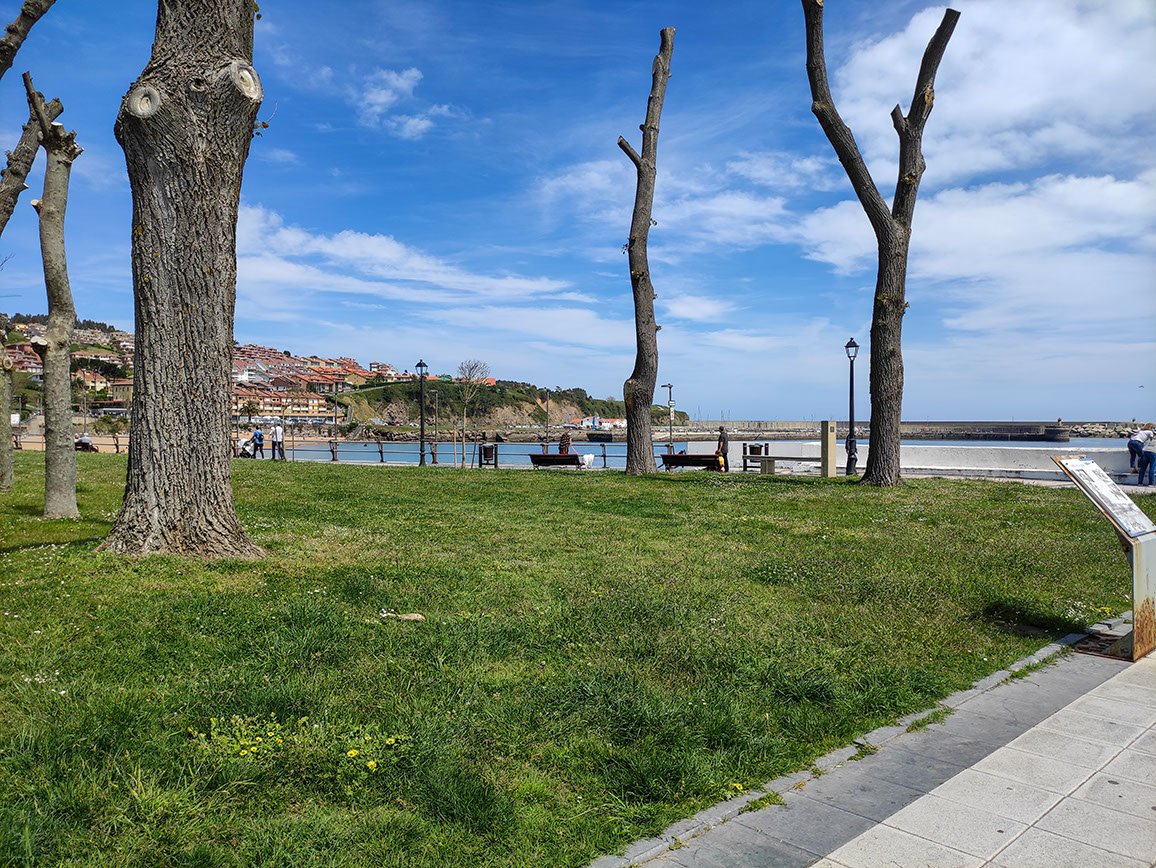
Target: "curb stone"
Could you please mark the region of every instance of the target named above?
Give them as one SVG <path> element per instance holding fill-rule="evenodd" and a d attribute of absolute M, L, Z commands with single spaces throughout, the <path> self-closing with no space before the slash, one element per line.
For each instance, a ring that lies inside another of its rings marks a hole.
<path fill-rule="evenodd" d="M 738 816 L 747 805 L 771 793 L 782 795 L 793 789 L 800 789 L 817 777 L 809 769 L 774 778 L 761 788 L 711 806 L 686 819 L 671 825 L 659 836 L 637 841 L 630 845 L 622 856 L 606 855 L 589 864 L 586 868 L 630 868 L 641 865 Z M 1009 680 L 1014 672 L 1047 660 L 1064 651 L 1088 634 L 1072 633 L 1043 647 L 1034 653 L 976 682 L 973 687 L 950 695 L 932 707 L 906 716 L 893 725 L 880 727 L 855 739 L 850 746 L 837 749 L 815 760 L 812 766 L 824 774 L 850 761 L 864 745 L 880 747 L 904 735 L 911 724 L 942 708 L 955 710 L 971 699 L 981 695 Z M 1131 618 L 1129 612 L 1120 618 L 1106 620 L 1090 628 L 1089 632 L 1113 629 Z"/>

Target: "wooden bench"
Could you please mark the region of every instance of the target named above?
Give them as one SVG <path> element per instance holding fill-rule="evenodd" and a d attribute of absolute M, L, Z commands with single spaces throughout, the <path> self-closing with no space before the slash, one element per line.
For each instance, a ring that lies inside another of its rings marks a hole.
<path fill-rule="evenodd" d="M 664 469 L 670 470 L 676 467 L 692 467 L 718 471 L 720 467 L 718 457 L 713 454 L 690 454 L 682 453 L 678 454 L 668 453 L 662 453 L 661 457 Z"/>
<path fill-rule="evenodd" d="M 568 467 L 579 468 L 582 466 L 581 457 L 578 453 L 561 454 L 530 453 L 529 457 L 534 468 Z"/>

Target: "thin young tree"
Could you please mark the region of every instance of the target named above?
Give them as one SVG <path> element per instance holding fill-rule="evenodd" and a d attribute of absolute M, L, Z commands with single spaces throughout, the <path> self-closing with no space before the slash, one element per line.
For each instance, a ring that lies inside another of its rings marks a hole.
<path fill-rule="evenodd" d="M 209 557 L 255 558 L 264 553 L 245 536 L 233 503 L 229 428 L 236 275 L 236 226 L 242 177 L 263 92 L 252 62 L 255 4 L 250 0 L 159 0 L 152 57 L 123 100 L 114 129 L 125 155 L 133 202 L 131 260 L 135 303 L 136 351 L 128 468 L 123 506 L 102 549 L 125 554 L 173 553 Z"/>
<path fill-rule="evenodd" d="M 467 359 L 459 364 L 457 370 L 463 403 L 462 410 L 462 456 L 461 461 L 464 470 L 465 463 L 466 425 L 468 406 L 477 396 L 484 382 L 490 375 L 490 368 L 486 362 L 476 359 Z"/>
<path fill-rule="evenodd" d="M 652 84 L 644 123 L 639 126 L 642 133 L 642 154 L 638 154 L 625 138 L 619 137 L 617 144 L 636 167 L 636 195 L 627 249 L 635 312 L 636 340 L 636 362 L 630 377 L 624 382 L 624 399 L 627 424 L 627 451 L 626 474 L 639 475 L 656 472 L 653 443 L 651 411 L 658 367 L 657 332 L 662 328 L 655 323 L 654 306 L 655 294 L 650 276 L 647 253 L 647 240 L 651 225 L 656 171 L 656 157 L 660 118 L 668 79 L 675 29 L 668 26 L 660 31 L 660 49 L 652 64 Z"/>
<path fill-rule="evenodd" d="M 926 167 L 921 148 L 924 127 L 934 103 L 934 77 L 960 14 L 949 8 L 925 50 L 908 115 L 897 104 L 890 114 L 900 142 L 898 178 L 891 207 L 887 206 L 867 168 L 852 133 L 837 112 L 828 82 L 823 45 L 823 0 L 802 0 L 805 18 L 808 74 L 814 113 L 843 166 L 877 237 L 878 263 L 871 330 L 869 379 L 871 400 L 870 449 L 862 483 L 889 487 L 900 483 L 900 429 L 903 388 L 903 364 L 901 348 L 902 320 L 908 306 L 905 296 L 905 283 L 913 214 L 920 181 Z"/>
<path fill-rule="evenodd" d="M 33 347 L 42 358 L 43 374 L 45 460 L 45 485 L 44 516 L 50 518 L 79 516 L 76 498 L 76 472 L 69 350 L 76 318 L 66 264 L 64 229 L 71 165 L 82 151 L 75 143 L 75 131 L 66 133 L 62 125 L 49 120 L 43 96 L 34 90 L 30 75 L 26 72 L 23 77 L 29 104 L 38 121 L 40 143 L 46 154 L 43 198 L 30 202 L 39 214 L 39 234 L 48 305 L 48 318 L 44 337 L 33 338 Z"/>

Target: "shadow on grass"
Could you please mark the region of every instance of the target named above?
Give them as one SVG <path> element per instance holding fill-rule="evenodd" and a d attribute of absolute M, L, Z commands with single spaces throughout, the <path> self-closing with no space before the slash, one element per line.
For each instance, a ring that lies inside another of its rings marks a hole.
<path fill-rule="evenodd" d="M 979 616 L 981 620 L 1006 633 L 1029 635 L 1039 635 L 1050 634 L 1056 636 L 1061 636 L 1076 632 L 1083 632 L 1084 624 L 1069 617 L 1058 615 L 1043 608 L 1038 602 L 1030 600 L 1005 599 L 991 602 L 980 611 Z"/>

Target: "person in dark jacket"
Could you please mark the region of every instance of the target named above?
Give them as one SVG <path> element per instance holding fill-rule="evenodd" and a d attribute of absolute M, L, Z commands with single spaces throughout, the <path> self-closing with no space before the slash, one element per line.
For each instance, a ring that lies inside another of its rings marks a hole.
<path fill-rule="evenodd" d="M 720 425 L 718 430 L 719 434 L 717 446 L 715 455 L 722 458 L 722 472 L 729 472 L 729 459 L 728 455 L 729 449 L 729 439 L 725 427 Z"/>

